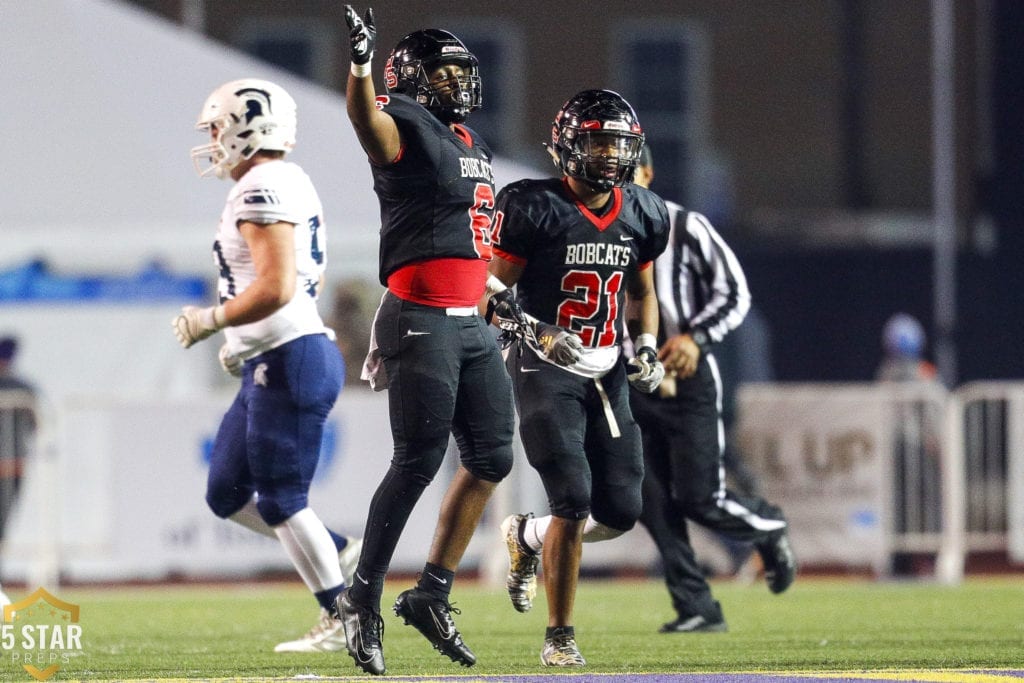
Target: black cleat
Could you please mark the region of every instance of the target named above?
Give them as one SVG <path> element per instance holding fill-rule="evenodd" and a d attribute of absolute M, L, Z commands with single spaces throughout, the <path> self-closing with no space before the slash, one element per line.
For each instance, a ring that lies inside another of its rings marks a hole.
<path fill-rule="evenodd" d="M 703 633 L 724 632 L 728 631 L 719 601 L 712 601 L 712 607 L 706 608 L 703 614 L 689 615 L 680 615 L 676 620 L 665 624 L 659 629 L 659 633 Z"/>
<path fill-rule="evenodd" d="M 416 587 L 400 593 L 394 605 L 394 611 L 397 616 L 402 617 L 406 625 L 412 625 L 431 642 L 434 648 L 454 661 L 467 667 L 475 664 L 476 658 L 472 651 L 467 647 L 455 625 L 450 613 L 461 613 L 449 604 L 446 600 L 434 597 Z"/>
<path fill-rule="evenodd" d="M 783 529 L 773 534 L 765 543 L 755 546 L 762 559 L 765 571 L 765 580 L 771 592 L 776 594 L 785 592 L 795 579 L 797 568 L 796 559 L 790 544 L 787 531 Z"/>
<path fill-rule="evenodd" d="M 343 625 L 347 643 L 347 649 L 357 666 L 367 673 L 374 675 L 382 675 L 386 672 L 382 648 L 382 637 L 384 626 L 380 613 L 370 608 L 355 604 L 349 597 L 349 590 L 347 589 L 338 595 L 335 605 Z"/>
<path fill-rule="evenodd" d="M 723 620 L 715 621 L 711 621 L 701 615 L 687 617 L 680 617 L 674 621 L 663 624 L 658 631 L 661 633 L 704 633 L 727 632 L 727 623 Z"/>

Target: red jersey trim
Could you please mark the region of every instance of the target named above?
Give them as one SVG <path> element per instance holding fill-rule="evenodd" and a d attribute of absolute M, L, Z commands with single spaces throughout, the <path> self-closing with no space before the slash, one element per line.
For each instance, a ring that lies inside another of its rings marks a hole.
<path fill-rule="evenodd" d="M 647 269 L 651 267 L 653 263 L 653 261 L 649 261 L 638 264 L 637 270 L 642 271 Z"/>
<path fill-rule="evenodd" d="M 487 276 L 487 262 L 479 259 L 459 258 L 436 258 L 408 264 L 391 273 L 387 279 L 388 289 L 401 299 L 432 307 L 461 307 L 476 306 L 483 295 Z"/>
<path fill-rule="evenodd" d="M 505 260 L 520 266 L 525 266 L 527 263 L 527 259 L 514 255 L 504 251 L 496 246 L 492 248 L 493 255 L 497 256 Z"/>
<path fill-rule="evenodd" d="M 454 124 L 452 128 L 453 132 L 467 147 L 472 148 L 473 146 L 473 140 L 469 131 L 463 126 L 459 124 Z"/>
<path fill-rule="evenodd" d="M 598 230 L 603 232 L 608 227 L 617 219 L 622 207 L 622 199 L 621 188 L 617 187 L 612 188 L 613 204 L 611 208 L 604 216 L 600 217 L 595 214 L 579 200 L 577 196 L 572 190 L 567 178 L 563 177 L 563 185 L 570 198 L 581 212 Z"/>

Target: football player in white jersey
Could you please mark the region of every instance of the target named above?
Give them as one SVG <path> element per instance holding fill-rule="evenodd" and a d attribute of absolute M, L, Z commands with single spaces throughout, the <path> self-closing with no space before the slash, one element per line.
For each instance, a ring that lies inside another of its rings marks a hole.
<path fill-rule="evenodd" d="M 308 504 L 308 493 L 318 460 L 325 421 L 343 385 L 344 362 L 316 307 L 326 262 L 326 236 L 321 203 L 312 182 L 300 167 L 283 159 L 295 146 L 297 104 L 282 87 L 264 80 L 246 79 L 227 83 L 214 90 L 202 107 L 197 126 L 211 141 L 190 151 L 198 174 L 236 180 L 220 218 L 213 254 L 218 273 L 219 305 L 202 308 L 186 305 L 172 323 L 179 342 L 187 348 L 223 329 L 226 340 L 219 353 L 224 370 L 241 378 L 241 390 L 221 422 L 212 451 L 206 499 L 214 513 L 262 534 L 278 538 L 322 609 L 315 627 L 302 638 L 277 645 L 277 652 L 337 651 L 345 648 L 345 635 L 333 604 L 354 570 L 362 542 L 329 531 Z"/>

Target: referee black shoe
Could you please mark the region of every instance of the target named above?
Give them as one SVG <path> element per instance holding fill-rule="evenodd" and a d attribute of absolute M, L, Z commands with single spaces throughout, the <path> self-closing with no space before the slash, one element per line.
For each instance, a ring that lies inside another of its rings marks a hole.
<path fill-rule="evenodd" d="M 459 610 L 450 605 L 445 599 L 435 597 L 417 588 L 403 591 L 397 598 L 393 608 L 396 615 L 403 618 L 405 624 L 413 626 L 431 642 L 435 649 L 463 666 L 473 666 L 476 662 L 476 657 L 464 642 L 451 617 L 451 613 L 460 614 Z"/>
<path fill-rule="evenodd" d="M 658 629 L 658 633 L 724 633 L 730 629 L 726 624 L 724 619 L 717 621 L 710 621 L 706 618 L 698 614 L 697 616 L 691 617 L 680 617 L 674 621 L 664 624 Z"/>
<path fill-rule="evenodd" d="M 727 632 L 728 628 L 723 616 L 719 602 L 714 601 L 714 613 L 683 616 L 681 615 L 674 621 L 663 624 L 659 630 L 660 633 L 704 633 Z"/>
<path fill-rule="evenodd" d="M 382 675 L 386 672 L 382 648 L 383 621 L 379 612 L 371 608 L 356 604 L 349 598 L 349 588 L 338 594 L 335 605 L 344 628 L 348 652 L 355 662 L 364 672 L 374 675 Z"/>
<path fill-rule="evenodd" d="M 795 556 L 791 547 L 786 529 L 782 529 L 772 534 L 767 541 L 756 545 L 757 550 L 762 560 L 765 571 L 765 580 L 771 592 L 776 594 L 781 593 L 788 589 L 795 579 L 797 568 Z"/>

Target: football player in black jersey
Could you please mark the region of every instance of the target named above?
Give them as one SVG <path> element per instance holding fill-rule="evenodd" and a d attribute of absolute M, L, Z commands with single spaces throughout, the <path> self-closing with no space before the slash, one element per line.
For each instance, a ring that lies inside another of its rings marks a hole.
<path fill-rule="evenodd" d="M 633 109 L 619 94 L 605 90 L 586 90 L 569 99 L 555 117 L 549 149 L 563 177 L 514 182 L 499 193 L 492 235 L 495 255 L 489 270 L 501 282 L 491 288 L 518 286 L 516 298 L 504 291 L 493 299 L 500 326 L 507 327 L 508 312 L 517 306 L 533 325 L 510 350 L 507 361 L 521 422 L 520 431 L 529 463 L 540 473 L 552 513 L 526 540 L 528 515 L 513 515 L 502 523 L 510 553 L 509 593 L 517 610 L 526 611 L 533 597 L 541 544 L 549 617 L 541 659 L 547 666 L 580 666 L 586 663 L 575 642 L 572 610 L 578 578 L 582 541 L 611 539 L 632 528 L 640 514 L 643 467 L 640 433 L 629 408 L 629 385 L 653 392 L 665 372 L 655 356 L 658 310 L 650 264 L 666 247 L 669 223 L 665 202 L 648 190 L 629 184 L 644 138 Z M 627 361 L 621 352 L 625 328 L 637 343 L 636 357 Z M 565 342 L 568 335 L 577 341 L 577 351 Z"/>
<path fill-rule="evenodd" d="M 384 581 L 393 553 L 415 504 L 442 464 L 451 433 L 457 438 L 461 464 L 445 496 L 430 552 L 416 587 L 399 595 L 393 611 L 418 630 L 443 654 L 468 667 L 477 661 L 453 623 L 449 598 L 455 572 L 493 489 L 511 470 L 514 415 L 510 381 L 493 334 L 476 309 L 484 293 L 491 251 L 490 232 L 495 200 L 490 148 L 462 121 L 482 103 L 477 60 L 454 34 L 438 29 L 417 30 L 400 40 L 385 63 L 384 80 L 388 93 L 377 97 L 369 69 L 376 36 L 372 9 L 362 17 L 346 5 L 346 20 L 350 30 L 352 64 L 347 86 L 347 113 L 369 161 L 381 209 L 379 281 L 388 288 L 376 313 L 370 351 L 362 374 L 378 390 L 388 387 L 394 451 L 389 470 L 375 492 L 370 506 L 362 552 L 351 588 L 341 594 L 336 604 L 346 630 L 349 652 L 359 667 L 375 676 L 385 673 L 380 605 Z"/>

